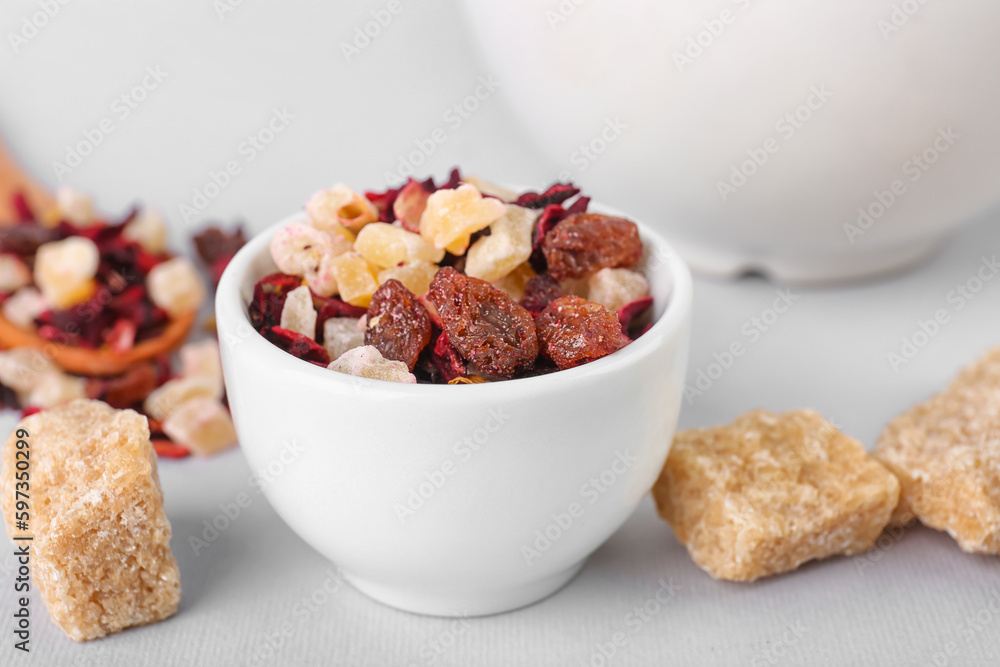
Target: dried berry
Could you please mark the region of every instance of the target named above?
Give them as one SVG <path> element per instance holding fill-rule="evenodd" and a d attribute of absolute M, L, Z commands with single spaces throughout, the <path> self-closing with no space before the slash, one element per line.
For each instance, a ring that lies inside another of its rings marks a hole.
<path fill-rule="evenodd" d="M 529 312 L 511 299 L 505 293 L 482 280 L 468 277 L 446 266 L 438 272 L 428 294 L 428 299 L 435 308 L 440 317 L 449 341 L 467 361 L 473 364 L 481 371 L 498 378 L 511 378 L 519 371 L 531 366 L 538 354 L 538 343 L 534 322 Z"/>
<path fill-rule="evenodd" d="M 565 184 L 559 183 L 555 183 L 542 193 L 528 192 L 522 194 L 512 203 L 527 208 L 541 209 L 553 204 L 559 204 L 578 194 L 581 191 L 570 183 Z"/>
<path fill-rule="evenodd" d="M 524 295 L 520 301 L 521 305 L 534 316 L 538 315 L 553 301 L 564 295 L 560 283 L 548 274 L 541 274 L 530 279 L 525 286 Z"/>
<path fill-rule="evenodd" d="M 421 352 L 429 343 L 431 335 L 431 319 L 426 309 L 416 296 L 397 280 L 390 279 L 375 292 L 368 310 L 367 327 L 365 331 L 365 344 L 376 347 L 385 359 L 400 361 L 407 365 L 408 370 L 412 371 Z"/>
<path fill-rule="evenodd" d="M 273 326 L 278 324 L 284 301 L 288 293 L 302 284 L 302 278 L 278 272 L 267 275 L 255 284 L 252 300 L 248 308 L 248 312 L 251 323 L 258 331 L 264 327 Z"/>
<path fill-rule="evenodd" d="M 269 342 L 298 358 L 324 367 L 330 363 L 329 355 L 323 346 L 306 336 L 275 326 L 270 326 L 263 329 L 261 333 Z"/>
<path fill-rule="evenodd" d="M 565 296 L 551 302 L 536 320 L 542 355 L 551 360 L 561 369 L 567 369 L 587 363 L 608 355 L 625 346 L 629 342 L 623 331 L 617 316 L 603 306 L 575 296 Z"/>
<path fill-rule="evenodd" d="M 636 224 L 626 219 L 598 214 L 583 213 L 569 216 L 562 220 L 543 238 L 542 247 L 549 271 L 557 280 L 588 277 L 603 268 L 633 268 L 640 260 L 643 248 Z"/>

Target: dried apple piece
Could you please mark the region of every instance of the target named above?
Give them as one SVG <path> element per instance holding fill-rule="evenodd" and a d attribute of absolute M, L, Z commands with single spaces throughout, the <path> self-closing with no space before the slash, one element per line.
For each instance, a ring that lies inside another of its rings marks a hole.
<path fill-rule="evenodd" d="M 508 205 L 505 214 L 489 226 L 490 234 L 478 239 L 468 250 L 465 267 L 466 274 L 492 283 L 501 279 L 528 260 L 532 252 L 532 236 L 538 212 L 515 205 Z"/>
<path fill-rule="evenodd" d="M 419 235 L 397 226 L 385 223 L 372 223 L 360 231 L 354 245 L 354 250 L 375 267 L 383 269 L 416 262 L 437 263 L 444 259 L 445 251 L 437 248 Z"/>

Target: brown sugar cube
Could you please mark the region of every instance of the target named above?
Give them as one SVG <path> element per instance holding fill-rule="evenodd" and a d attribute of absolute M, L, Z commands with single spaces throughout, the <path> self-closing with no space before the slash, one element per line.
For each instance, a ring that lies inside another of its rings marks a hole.
<path fill-rule="evenodd" d="M 696 563 L 716 579 L 747 581 L 793 569 L 807 561 L 839 554 L 852 555 L 867 550 L 879 536 L 890 517 L 899 497 L 899 483 L 887 469 L 869 457 L 859 442 L 843 434 L 818 414 L 808 409 L 779 415 L 757 409 L 740 417 L 732 425 L 683 432 L 676 436 L 667 462 L 652 492 L 660 515 L 667 520 Z"/>
<path fill-rule="evenodd" d="M 979 361 L 963 370 L 946 391 L 912 408 L 892 421 L 881 435 L 873 454 L 899 477 L 902 486 L 901 501 L 893 520 L 900 523 L 913 516 L 929 527 L 948 532 L 965 552 L 1000 554 L 1000 348 L 996 348 Z"/>
<path fill-rule="evenodd" d="M 2 450 L 2 501 L 8 533 L 11 537 L 27 534 L 15 530 L 14 493 L 16 443 L 19 432 L 29 444 L 30 475 L 30 555 L 34 581 L 54 622 L 76 641 L 90 640 L 133 626 L 162 620 L 176 612 L 181 592 L 177 564 L 169 548 L 171 529 L 163 509 L 163 499 L 146 418 L 131 410 L 117 411 L 98 401 L 80 399 L 23 419 Z"/>

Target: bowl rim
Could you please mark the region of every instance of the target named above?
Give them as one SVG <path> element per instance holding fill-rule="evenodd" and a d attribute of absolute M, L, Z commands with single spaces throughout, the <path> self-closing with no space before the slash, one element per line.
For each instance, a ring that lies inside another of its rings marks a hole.
<path fill-rule="evenodd" d="M 271 239 L 277 231 L 294 222 L 302 222 L 307 218 L 304 210 L 283 218 L 252 237 L 234 256 L 221 277 L 216 291 L 215 306 L 221 345 L 226 346 L 224 329 L 235 331 L 240 345 L 249 344 L 255 348 L 254 356 L 262 364 L 273 365 L 276 372 L 294 373 L 310 383 L 321 382 L 333 389 L 340 388 L 356 393 L 360 383 L 366 394 L 377 391 L 385 398 L 399 398 L 434 395 L 445 391 L 454 399 L 454 392 L 465 393 L 472 392 L 482 397 L 495 392 L 522 391 L 541 391 L 606 373 L 613 373 L 642 359 L 654 348 L 676 337 L 689 320 L 693 295 L 693 279 L 687 264 L 663 236 L 647 225 L 610 207 L 592 201 L 588 211 L 628 218 L 636 223 L 646 249 L 644 257 L 647 264 L 654 259 L 665 267 L 671 280 L 667 307 L 650 329 L 639 338 L 611 355 L 583 365 L 542 375 L 492 382 L 461 385 L 465 389 L 455 389 L 454 385 L 400 383 L 353 376 L 334 372 L 293 356 L 266 340 L 250 323 L 247 309 L 240 292 L 241 283 L 254 262 L 268 249 Z"/>

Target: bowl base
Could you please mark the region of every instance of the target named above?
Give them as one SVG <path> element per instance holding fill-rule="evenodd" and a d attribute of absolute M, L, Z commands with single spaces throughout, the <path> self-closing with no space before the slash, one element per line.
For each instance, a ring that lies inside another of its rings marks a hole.
<path fill-rule="evenodd" d="M 671 237 L 671 242 L 693 271 L 703 276 L 728 280 L 737 279 L 751 273 L 758 273 L 777 283 L 793 286 L 820 286 L 873 279 L 915 267 L 930 258 L 943 246 L 947 236 L 933 236 L 904 244 L 875 248 L 852 246 L 816 251 L 803 251 L 794 256 L 771 256 L 764 254 L 755 256 L 707 247 Z"/>
<path fill-rule="evenodd" d="M 423 615 L 443 617 L 470 617 L 491 615 L 512 611 L 538 602 L 555 593 L 572 580 L 585 564 L 585 559 L 567 569 L 539 580 L 515 587 L 471 589 L 467 588 L 448 591 L 443 589 L 406 588 L 374 581 L 347 572 L 343 573 L 344 578 L 358 590 L 378 602 L 400 610 Z"/>

